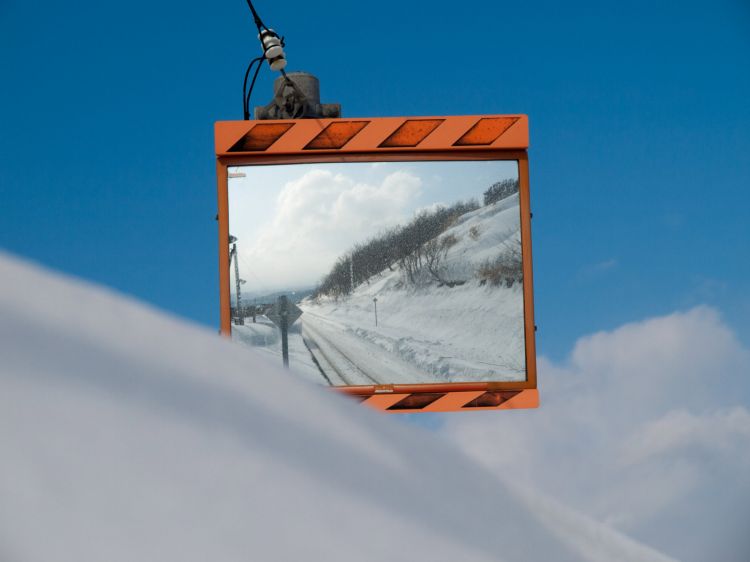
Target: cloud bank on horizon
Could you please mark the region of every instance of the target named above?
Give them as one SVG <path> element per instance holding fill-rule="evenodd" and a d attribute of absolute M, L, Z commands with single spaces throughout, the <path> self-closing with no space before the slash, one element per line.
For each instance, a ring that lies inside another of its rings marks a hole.
<path fill-rule="evenodd" d="M 0 473 L 0 560 L 221 561 L 261 560 L 266 562 L 308 559 L 329 561 L 440 561 L 670 562 L 670 558 L 540 494 L 517 488 L 508 478 L 493 475 L 436 436 L 371 411 L 346 398 L 294 378 L 259 354 L 121 296 L 35 268 L 0 253 L 0 441 L 3 457 Z"/>
<path fill-rule="evenodd" d="M 511 413 L 491 419 L 485 414 L 446 417 L 442 432 L 497 474 L 512 475 L 525 483 L 686 562 L 713 560 L 744 562 L 750 558 L 750 539 L 747 534 L 750 504 L 750 351 L 742 345 L 714 308 L 701 306 L 689 310 L 630 324 L 611 331 L 598 333 L 579 339 L 566 362 L 560 365 L 541 358 L 538 371 L 542 405 L 537 411 Z"/>

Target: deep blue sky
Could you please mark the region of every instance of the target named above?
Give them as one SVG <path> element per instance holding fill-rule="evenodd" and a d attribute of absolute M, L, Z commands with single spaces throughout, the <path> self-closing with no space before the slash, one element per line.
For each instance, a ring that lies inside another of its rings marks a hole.
<path fill-rule="evenodd" d="M 540 353 L 560 358 L 579 335 L 702 303 L 716 305 L 747 343 L 750 337 L 750 11 L 748 0 L 657 2 L 340 2 L 256 2 L 264 21 L 286 36 L 290 69 L 311 71 L 321 77 L 323 102 L 341 102 L 346 116 L 526 113 L 530 116 L 535 286 Z M 52 3 L 3 0 L 0 4 L 0 131 L 0 247 L 69 273 L 100 282 L 207 325 L 216 326 L 218 316 L 213 121 L 241 118 L 241 80 L 245 65 L 258 51 L 252 20 L 243 0 L 219 2 L 158 1 Z M 269 101 L 272 72 L 264 69 L 253 104 Z"/>

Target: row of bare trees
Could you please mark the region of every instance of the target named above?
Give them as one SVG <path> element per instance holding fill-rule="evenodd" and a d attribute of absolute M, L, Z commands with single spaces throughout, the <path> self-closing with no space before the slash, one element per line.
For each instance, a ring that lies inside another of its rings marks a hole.
<path fill-rule="evenodd" d="M 510 179 L 506 179 L 495 183 L 488 188 L 484 193 L 484 205 L 489 205 L 507 197 L 519 191 L 519 182 L 517 178 L 512 178 Z"/>
<path fill-rule="evenodd" d="M 460 201 L 450 206 L 441 206 L 420 212 L 406 225 L 389 229 L 366 241 L 358 244 L 348 253 L 338 258 L 328 275 L 323 280 L 315 292 L 315 296 L 326 295 L 336 297 L 347 295 L 358 285 L 386 269 L 393 270 L 398 264 L 410 283 L 416 283 L 421 272 L 427 271 L 439 281 L 441 273 L 439 266 L 449 247 L 457 242 L 455 237 L 446 236 L 440 239 L 440 235 L 453 224 L 462 215 L 481 207 L 475 199 Z"/>
<path fill-rule="evenodd" d="M 408 224 L 386 230 L 366 241 L 355 245 L 347 254 L 340 256 L 314 293 L 314 297 L 325 296 L 339 297 L 350 294 L 356 286 L 387 269 L 393 271 L 397 265 L 410 285 L 420 285 L 434 281 L 441 285 L 453 286 L 463 284 L 465 280 L 450 279 L 445 261 L 448 250 L 459 241 L 452 235 L 441 236 L 460 216 L 481 207 L 476 199 L 464 200 L 449 206 L 441 206 L 419 212 Z M 509 287 L 522 280 L 520 240 L 517 244 L 507 244 L 494 260 L 488 260 L 479 267 L 476 274 L 482 284 L 497 286 L 502 283 Z M 506 179 L 491 185 L 484 193 L 484 205 L 490 205 L 519 191 L 518 179 Z M 478 231 L 469 233 L 472 239 L 478 239 Z"/>

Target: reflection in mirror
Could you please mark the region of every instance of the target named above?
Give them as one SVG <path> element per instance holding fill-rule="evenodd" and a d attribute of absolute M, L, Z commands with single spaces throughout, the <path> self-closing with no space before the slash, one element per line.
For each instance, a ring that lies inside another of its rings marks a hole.
<path fill-rule="evenodd" d="M 507 381 L 526 381 L 518 168 L 517 161 L 427 161 L 423 162 L 333 163 L 229 167 L 230 284 L 233 339 L 286 361 L 294 373 L 316 382 L 332 386 Z"/>

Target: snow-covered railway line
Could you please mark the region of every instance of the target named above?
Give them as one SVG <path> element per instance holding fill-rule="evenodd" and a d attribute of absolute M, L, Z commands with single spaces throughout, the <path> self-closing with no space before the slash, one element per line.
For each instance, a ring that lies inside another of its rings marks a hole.
<path fill-rule="evenodd" d="M 310 352 L 318 359 L 320 368 L 327 373 L 324 362 L 342 382 L 333 384 L 358 385 L 389 384 L 410 384 L 422 382 L 431 382 L 428 375 L 419 367 L 388 350 L 360 336 L 351 327 L 317 314 L 307 309 L 301 319 L 304 337 L 319 349 Z"/>
<path fill-rule="evenodd" d="M 317 330 L 311 327 L 309 323 L 304 323 L 303 328 L 303 337 L 308 343 L 307 347 L 311 354 L 316 360 L 320 369 L 328 380 L 329 384 L 338 385 L 363 385 L 380 384 L 376 378 L 371 375 L 358 365 Z"/>

